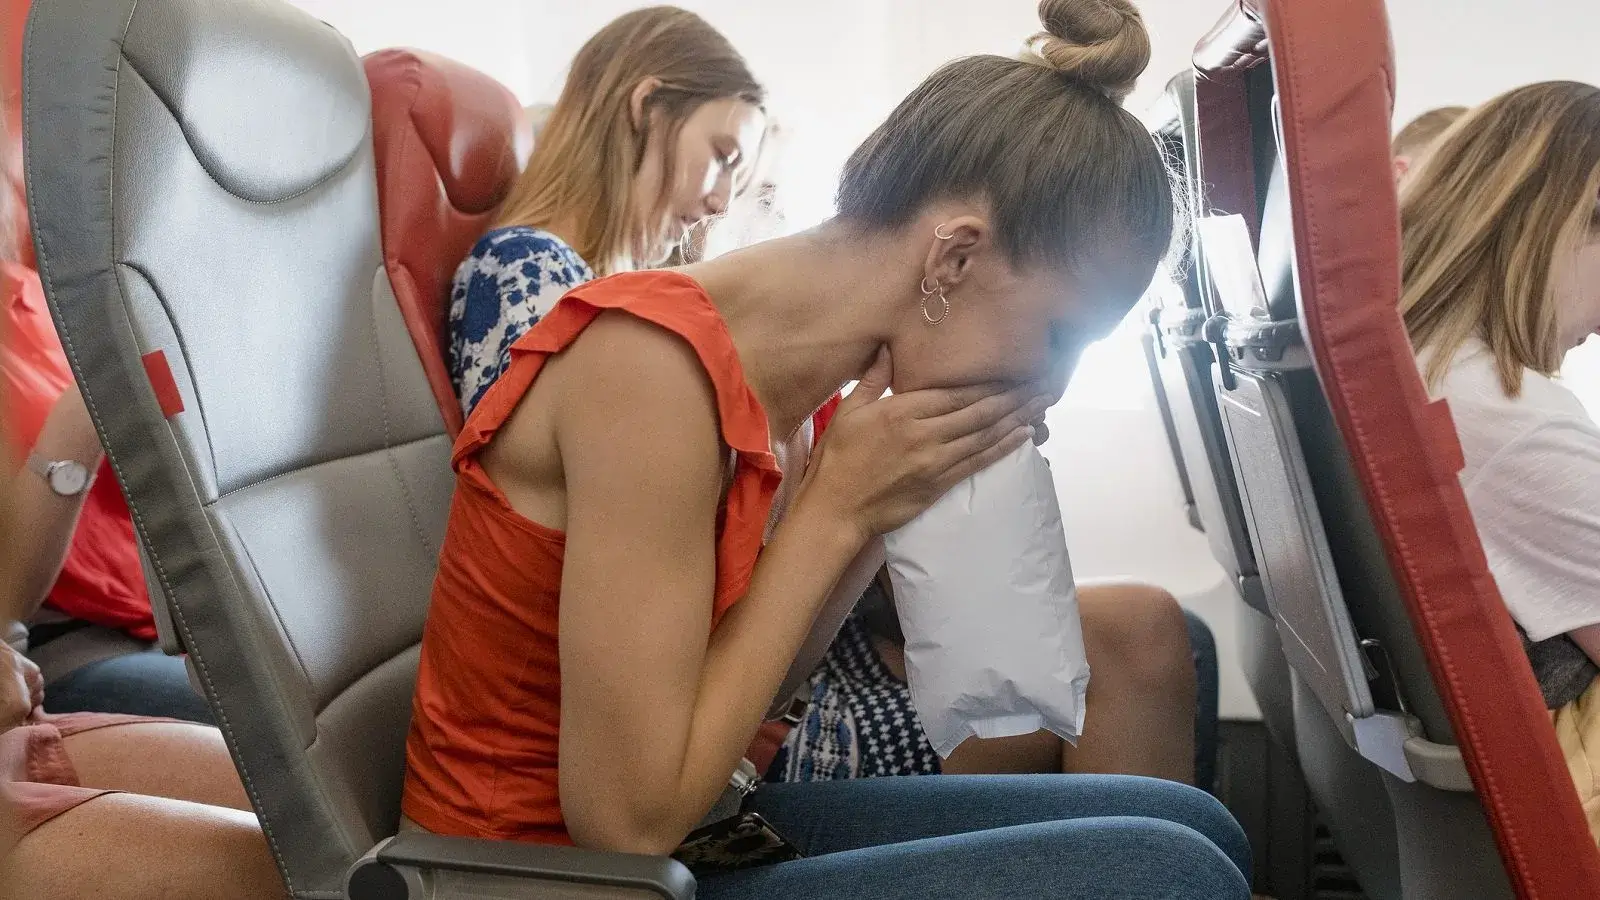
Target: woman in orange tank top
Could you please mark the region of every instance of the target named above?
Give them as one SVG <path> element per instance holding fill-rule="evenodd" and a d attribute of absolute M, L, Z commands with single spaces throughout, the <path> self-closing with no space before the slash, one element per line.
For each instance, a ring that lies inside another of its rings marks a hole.
<path fill-rule="evenodd" d="M 513 347 L 510 365 L 471 415 L 452 456 L 459 477 L 423 647 L 408 754 L 404 815 L 427 831 L 667 855 L 716 805 L 829 596 L 874 538 L 909 521 L 955 484 L 1024 443 L 1063 389 L 1076 352 L 1119 322 L 1147 285 L 1174 232 L 1173 184 L 1152 138 L 1119 104 L 1148 60 L 1149 43 L 1137 11 L 1125 0 L 1043 0 L 1044 32 L 1023 60 L 980 56 L 948 64 L 908 97 L 846 165 L 836 219 L 816 229 L 678 271 L 623 274 L 577 287 Z M 744 801 L 805 852 L 805 859 L 700 878 L 700 898 L 775 896 L 1245 898 L 1250 854 L 1238 827 L 1214 799 L 1178 784 L 1112 776 L 950 776 L 767 786 Z M 810 416 L 848 381 L 858 380 L 800 477 L 796 449 Z M 766 534 L 780 488 L 788 510 Z"/>

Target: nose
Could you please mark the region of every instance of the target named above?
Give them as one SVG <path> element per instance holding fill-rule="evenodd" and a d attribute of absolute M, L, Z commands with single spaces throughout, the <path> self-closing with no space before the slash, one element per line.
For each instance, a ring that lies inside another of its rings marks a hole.
<path fill-rule="evenodd" d="M 728 202 L 724 193 L 719 190 L 711 193 L 704 198 L 705 216 L 716 216 L 724 214 L 727 209 Z"/>
<path fill-rule="evenodd" d="M 734 172 L 732 168 L 724 168 L 717 178 L 712 188 L 703 200 L 708 216 L 715 216 L 725 214 L 735 189 Z"/>

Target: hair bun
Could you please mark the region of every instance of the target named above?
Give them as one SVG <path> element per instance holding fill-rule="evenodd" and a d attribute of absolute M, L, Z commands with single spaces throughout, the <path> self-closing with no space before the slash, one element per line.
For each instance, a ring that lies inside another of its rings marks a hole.
<path fill-rule="evenodd" d="M 1138 10 L 1129 0 L 1040 0 L 1039 13 L 1044 30 L 1028 40 L 1026 60 L 1044 66 L 1095 88 L 1120 104 L 1132 91 L 1138 79 L 1150 62 L 1151 50 L 1149 35 Z"/>

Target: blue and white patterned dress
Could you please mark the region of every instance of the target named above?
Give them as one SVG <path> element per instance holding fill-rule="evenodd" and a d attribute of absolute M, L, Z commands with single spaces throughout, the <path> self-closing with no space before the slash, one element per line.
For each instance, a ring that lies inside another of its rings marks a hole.
<path fill-rule="evenodd" d="M 595 277 L 589 265 L 562 239 L 546 231 L 519 225 L 493 230 L 480 239 L 454 274 L 449 312 L 449 370 L 464 415 L 469 415 L 486 391 L 507 369 L 511 345 L 545 316 L 566 291 Z"/>

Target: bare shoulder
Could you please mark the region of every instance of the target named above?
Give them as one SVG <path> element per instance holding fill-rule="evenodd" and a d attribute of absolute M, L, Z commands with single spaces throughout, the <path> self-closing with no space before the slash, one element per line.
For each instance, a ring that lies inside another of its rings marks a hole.
<path fill-rule="evenodd" d="M 563 409 L 586 410 L 617 404 L 628 406 L 661 406 L 681 411 L 701 406 L 714 411 L 715 399 L 711 381 L 694 350 L 684 338 L 662 327 L 621 311 L 608 311 L 601 314 L 564 352 L 547 363 L 545 378 L 569 388 L 582 387 L 579 395 L 567 394 Z"/>
<path fill-rule="evenodd" d="M 574 487 L 592 496 L 627 490 L 654 492 L 704 491 L 708 477 L 715 492 L 721 447 L 714 388 L 694 349 L 677 334 L 623 312 L 603 312 L 567 349 L 550 360 L 483 456 L 486 470 L 519 512 L 538 522 L 564 531 L 567 527 L 569 499 Z"/>

